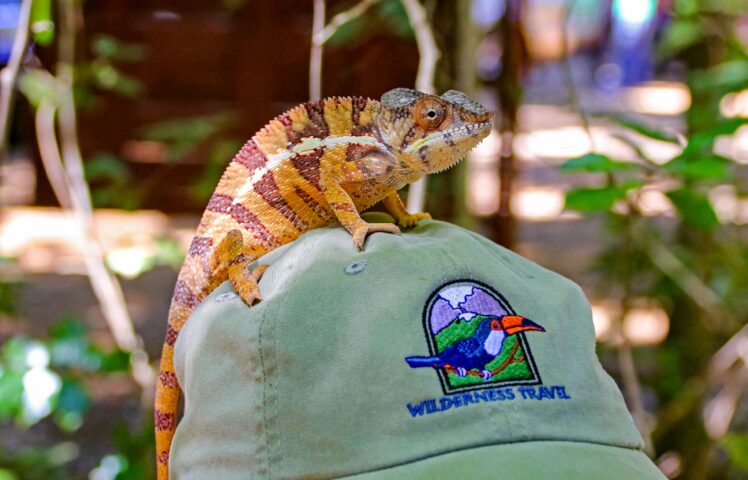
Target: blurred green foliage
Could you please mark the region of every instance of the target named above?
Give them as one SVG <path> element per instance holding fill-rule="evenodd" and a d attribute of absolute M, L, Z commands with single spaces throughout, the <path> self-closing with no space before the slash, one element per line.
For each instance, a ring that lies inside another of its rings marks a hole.
<path fill-rule="evenodd" d="M 46 338 L 39 339 L 21 335 L 12 337 L 5 341 L 0 352 L 0 428 L 7 428 L 11 422 L 21 429 L 27 429 L 41 421 L 52 421 L 66 439 L 49 445 L 27 446 L 12 437 L 4 437 L 0 442 L 0 479 L 40 479 L 69 478 L 66 473 L 69 464 L 80 456 L 80 449 L 73 434 L 82 427 L 93 402 L 87 384 L 98 376 L 125 373 L 129 372 L 129 355 L 119 349 L 103 350 L 91 342 L 84 324 L 74 317 L 64 317 L 50 329 Z M 122 471 L 128 471 L 131 462 L 134 475 L 119 478 L 148 478 L 136 473 L 143 470 L 143 459 L 128 460 L 128 455 L 151 445 L 147 436 L 152 435 L 150 427 L 137 435 L 141 446 L 134 448 L 132 444 L 133 434 L 122 427 L 116 427 L 116 444 L 124 459 Z"/>
<path fill-rule="evenodd" d="M 560 169 L 581 175 L 600 186 L 571 189 L 567 194 L 565 207 L 590 215 L 602 215 L 608 228 L 607 244 L 597 263 L 602 281 L 598 287 L 607 297 L 619 298 L 624 310 L 641 298 L 662 306 L 671 318 L 669 337 L 655 350 L 640 347 L 635 353 L 640 365 L 642 387 L 654 424 L 650 426 L 656 454 L 677 453 L 680 463 L 680 478 L 697 479 L 745 478 L 748 464 L 747 421 L 744 415 L 737 414 L 732 420 L 730 430 L 724 438 L 711 438 L 703 412 L 708 402 L 730 381 L 711 377 L 712 356 L 744 325 L 748 316 L 748 250 L 745 227 L 733 222 L 739 212 L 737 206 L 717 211 L 713 202 L 717 191 L 729 192 L 738 202 L 748 197 L 742 165 L 717 149 L 718 140 L 748 126 L 748 118 L 723 118 L 718 104 L 725 94 L 748 88 L 748 53 L 734 31 L 736 18 L 748 4 L 744 1 L 676 0 L 673 20 L 658 46 L 661 58 L 679 59 L 688 67 L 687 83 L 693 99 L 686 116 L 685 136 L 622 116 L 610 116 L 606 119 L 626 132 L 616 137 L 628 144 L 637 161 L 627 162 L 595 152 L 567 161 Z M 662 192 L 678 217 L 642 212 L 640 199 L 649 192 Z M 655 161 L 640 148 L 641 137 L 677 146 L 671 159 Z"/>

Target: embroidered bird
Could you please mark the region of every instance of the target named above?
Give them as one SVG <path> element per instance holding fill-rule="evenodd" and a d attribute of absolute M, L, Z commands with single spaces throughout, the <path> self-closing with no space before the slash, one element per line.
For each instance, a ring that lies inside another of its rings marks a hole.
<path fill-rule="evenodd" d="M 261 265 L 250 271 L 249 266 L 264 254 L 296 239 L 306 231 L 339 223 L 351 234 L 355 247 L 362 250 L 367 235 L 375 232 L 400 233 L 399 227 L 413 227 L 422 219 L 430 218 L 429 213 L 408 213 L 396 191 L 428 173 L 440 172 L 454 165 L 491 131 L 493 114 L 463 93 L 453 90 L 436 97 L 411 89 L 398 88 L 385 93 L 379 101 L 358 97 L 335 97 L 300 105 L 277 117 L 250 139 L 229 164 L 206 208 L 177 280 L 170 309 L 156 392 L 155 415 L 158 480 L 167 480 L 170 447 L 176 427 L 180 390 L 173 363 L 174 347 L 180 331 L 194 309 L 216 287 L 228 279 L 242 300 L 249 305 L 260 300 L 258 282 L 267 265 Z M 397 223 L 367 223 L 358 213 L 381 201 Z"/>
<path fill-rule="evenodd" d="M 411 368 L 431 367 L 436 368 L 453 368 L 459 377 L 465 377 L 470 370 L 481 370 L 481 377 L 485 380 L 490 380 L 492 373 L 485 367 L 500 354 L 506 338 L 519 332 L 531 330 L 540 331 L 546 331 L 543 327 L 522 316 L 512 315 L 484 318 L 472 337 L 456 342 L 437 355 L 428 357 L 412 356 L 405 359 Z"/>

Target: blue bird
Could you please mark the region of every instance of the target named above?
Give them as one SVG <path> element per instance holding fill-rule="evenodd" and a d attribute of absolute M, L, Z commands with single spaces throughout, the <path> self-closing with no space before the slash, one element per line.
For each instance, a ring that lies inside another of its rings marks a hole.
<path fill-rule="evenodd" d="M 436 368 L 451 368 L 455 370 L 458 376 L 463 377 L 472 369 L 481 370 L 481 375 L 484 380 L 489 380 L 493 374 L 484 367 L 499 355 L 507 336 L 528 330 L 545 331 L 543 327 L 522 316 L 514 315 L 506 315 L 499 317 L 490 317 L 483 320 L 472 337 L 458 341 L 437 355 L 429 357 L 413 356 L 405 358 L 406 362 L 413 368 L 431 367 Z"/>

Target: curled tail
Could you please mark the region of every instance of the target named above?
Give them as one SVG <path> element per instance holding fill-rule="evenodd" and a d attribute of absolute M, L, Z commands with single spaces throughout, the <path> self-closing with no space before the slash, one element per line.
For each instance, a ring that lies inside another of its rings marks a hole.
<path fill-rule="evenodd" d="M 174 369 L 174 346 L 179 332 L 198 302 L 197 298 L 180 278 L 177 282 L 169 314 L 169 319 L 165 338 L 163 346 L 155 397 L 154 415 L 156 436 L 157 470 L 157 480 L 167 480 L 170 448 L 177 424 L 177 415 L 181 392 Z"/>
<path fill-rule="evenodd" d="M 412 356 L 404 358 L 411 368 L 432 367 L 442 367 L 444 364 L 440 357 L 437 356 L 427 357 Z"/>
<path fill-rule="evenodd" d="M 214 250 L 212 240 L 206 237 L 195 237 L 186 258 L 177 280 L 168 317 L 168 324 L 162 354 L 156 390 L 154 412 L 156 436 L 157 480 L 169 480 L 169 456 L 173 438 L 177 425 L 177 416 L 181 392 L 174 368 L 174 346 L 180 331 L 196 306 L 213 290 L 226 279 L 230 279 L 237 294 L 249 305 L 260 299 L 258 282 L 266 267 L 262 264 L 250 272 L 247 266 L 265 250 L 262 245 L 244 244 L 242 232 L 235 229 L 228 232 Z M 203 269 L 203 276 L 195 275 L 197 269 Z M 191 286 L 187 285 L 186 279 L 192 279 Z"/>

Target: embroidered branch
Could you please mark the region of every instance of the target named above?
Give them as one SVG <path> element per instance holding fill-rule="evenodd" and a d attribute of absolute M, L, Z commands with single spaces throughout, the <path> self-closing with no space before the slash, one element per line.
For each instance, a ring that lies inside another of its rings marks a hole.
<path fill-rule="evenodd" d="M 521 363 L 525 361 L 525 359 L 523 355 L 517 358 L 515 358 L 516 351 L 518 350 L 519 344 L 517 341 L 514 346 L 508 357 L 504 361 L 500 366 L 495 369 L 490 371 L 491 375 L 494 376 L 506 369 L 510 364 Z M 469 370 L 466 374 L 477 377 L 483 377 L 483 372 L 476 370 Z M 458 370 L 450 366 L 445 366 L 444 370 L 448 372 L 448 373 L 457 374 Z"/>

